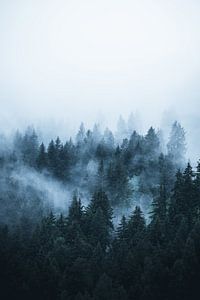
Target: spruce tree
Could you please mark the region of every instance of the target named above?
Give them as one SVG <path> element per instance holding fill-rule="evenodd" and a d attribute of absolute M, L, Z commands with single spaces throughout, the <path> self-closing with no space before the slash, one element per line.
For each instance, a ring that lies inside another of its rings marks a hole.
<path fill-rule="evenodd" d="M 178 167 L 183 167 L 183 166 L 185 162 L 186 144 L 185 137 L 185 132 L 184 130 L 178 122 L 176 120 L 172 126 L 172 127 L 168 144 L 167 143 L 168 154 L 170 158 L 171 159 L 172 159 L 174 164 Z"/>
<path fill-rule="evenodd" d="M 167 210 L 167 200 L 166 189 L 164 184 L 161 184 L 159 190 L 159 195 L 154 197 L 152 204 L 151 218 L 152 220 L 156 220 L 158 217 L 161 221 L 165 221 Z"/>
<path fill-rule="evenodd" d="M 42 143 L 39 148 L 39 151 L 37 159 L 37 166 L 39 170 L 41 170 L 47 167 L 47 155 L 45 147 L 43 143 Z"/>

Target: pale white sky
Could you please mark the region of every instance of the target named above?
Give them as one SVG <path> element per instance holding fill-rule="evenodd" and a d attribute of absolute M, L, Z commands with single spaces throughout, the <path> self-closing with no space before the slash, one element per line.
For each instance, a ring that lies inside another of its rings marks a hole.
<path fill-rule="evenodd" d="M 72 124 L 78 124 L 82 119 L 90 125 L 101 113 L 105 114 L 108 124 L 112 124 L 121 113 L 126 117 L 130 111 L 138 111 L 146 124 L 158 126 L 162 117 L 162 111 L 174 111 L 187 124 L 199 117 L 200 73 L 200 1 L 192 0 L 83 0 L 0 0 L 0 106 L 1 127 L 6 127 L 18 125 L 24 122 L 32 122 L 53 118 L 59 121 L 65 119 Z"/>

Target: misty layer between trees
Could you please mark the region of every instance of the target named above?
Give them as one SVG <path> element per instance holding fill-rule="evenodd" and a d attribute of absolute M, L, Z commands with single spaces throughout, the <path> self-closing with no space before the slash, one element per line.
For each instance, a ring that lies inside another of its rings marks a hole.
<path fill-rule="evenodd" d="M 102 133 L 96 124 L 92 130 L 86 130 L 82 123 L 74 140 L 71 139 L 63 143 L 58 137 L 47 144 L 40 142 L 35 130 L 30 128 L 24 133 L 17 132 L 12 141 L 1 136 L 0 159 L 0 276 L 4 299 L 46 299 L 114 299 L 198 299 L 200 272 L 199 214 L 200 210 L 200 164 L 195 171 L 185 160 L 186 147 L 185 132 L 178 122 L 173 123 L 168 142 L 164 143 L 161 130 L 157 131 L 151 127 L 144 136 L 127 127 L 122 118 L 119 122 L 118 130 L 114 135 L 108 128 Z"/>
<path fill-rule="evenodd" d="M 169 140 L 165 146 L 161 130 L 156 131 L 151 127 L 145 136 L 140 135 L 132 129 L 133 125 L 129 119 L 128 126 L 121 117 L 118 123 L 118 129 L 115 135 L 107 128 L 102 134 L 98 125 L 94 126 L 93 130 L 86 130 L 82 123 L 74 141 L 71 139 L 63 143 L 59 137 L 45 145 L 41 143 L 34 129 L 28 128 L 25 133 L 17 132 L 11 140 L 2 137 L 0 144 L 0 178 L 1 200 L 0 204 L 1 212 L 1 222 L 13 224 L 20 222 L 20 218 L 24 215 L 33 221 L 49 211 L 66 213 L 74 194 L 80 197 L 83 203 L 87 205 L 95 191 L 100 188 L 105 191 L 115 212 L 115 224 L 123 214 L 128 215 L 135 205 L 139 205 L 147 217 L 152 200 L 158 193 L 161 181 L 165 181 L 167 193 L 171 191 L 177 170 L 184 167 L 185 163 L 184 157 L 186 150 L 186 146 L 184 129 L 176 121 L 173 125 Z"/>

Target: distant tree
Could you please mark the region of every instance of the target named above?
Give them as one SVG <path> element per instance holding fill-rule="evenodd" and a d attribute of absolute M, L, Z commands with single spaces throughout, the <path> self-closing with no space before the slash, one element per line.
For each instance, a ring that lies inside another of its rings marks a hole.
<path fill-rule="evenodd" d="M 196 201 L 198 216 L 200 213 L 200 161 L 198 161 L 198 163 L 195 174 L 196 175 L 194 179 L 194 183 L 195 195 L 195 203 Z"/>
<path fill-rule="evenodd" d="M 182 217 L 181 215 L 183 210 L 183 206 L 182 201 L 183 203 L 183 195 L 182 191 L 183 185 L 183 175 L 180 170 L 179 170 L 176 175 L 176 179 L 172 193 L 170 200 L 168 213 L 172 228 L 173 226 L 175 229 L 180 222 Z"/>
<path fill-rule="evenodd" d="M 38 154 L 38 138 L 36 133 L 34 129 L 30 127 L 26 130 L 26 131 L 24 136 L 23 136 L 21 148 L 22 158 L 24 162 L 32 167 L 35 167 Z"/>
<path fill-rule="evenodd" d="M 76 164 L 79 158 L 77 156 L 77 152 L 75 147 L 71 139 L 69 141 L 65 143 L 64 147 L 62 147 L 60 155 L 60 157 L 62 164 L 62 178 L 66 180 L 70 180 L 71 178 L 73 167 L 75 167 Z"/>
<path fill-rule="evenodd" d="M 183 200 L 182 207 L 184 215 L 188 217 L 189 223 L 190 221 L 192 225 L 192 223 L 197 213 L 198 203 L 198 202 L 195 196 L 194 174 L 191 166 L 189 162 L 183 174 L 183 191 L 182 189 L 183 196 Z"/>
<path fill-rule="evenodd" d="M 104 166 L 104 162 L 102 159 L 99 164 L 98 171 L 97 170 L 96 186 L 97 190 L 99 186 L 103 191 L 105 189 L 106 185 L 106 179 Z"/>
<path fill-rule="evenodd" d="M 62 212 L 56 221 L 56 225 L 58 229 L 58 232 L 59 230 L 61 236 L 65 236 L 67 223 L 67 218 L 63 216 Z"/>
<path fill-rule="evenodd" d="M 67 216 L 68 224 L 76 223 L 75 222 L 81 225 L 81 224 L 83 217 L 83 207 L 81 201 L 81 199 L 78 199 L 76 195 L 74 195 L 72 202 L 69 208 L 68 217 Z"/>
<path fill-rule="evenodd" d="M 125 240 L 127 240 L 128 236 L 128 226 L 127 221 L 125 216 L 123 215 L 120 223 L 117 228 L 117 236 L 120 241 Z"/>
<path fill-rule="evenodd" d="M 113 204 L 116 205 L 120 203 L 124 203 L 128 204 L 132 193 L 129 182 L 128 171 L 123 163 L 121 158 L 120 155 L 120 150 L 118 147 L 115 154 L 116 155 L 116 159 L 115 161 L 110 163 L 108 167 L 107 174 L 107 186 L 109 193 L 111 199 Z"/>
<path fill-rule="evenodd" d="M 122 116 L 120 115 L 117 125 L 117 137 L 119 141 L 120 141 L 127 137 L 127 128 L 126 123 Z"/>
<path fill-rule="evenodd" d="M 158 182 L 160 185 L 164 185 L 166 190 L 166 194 L 169 195 L 173 187 L 175 181 L 175 177 L 177 170 L 175 170 L 174 165 L 171 160 L 170 160 L 168 155 L 163 155 L 165 154 L 161 153 L 158 160 Z"/>
<path fill-rule="evenodd" d="M 160 187 L 159 195 L 154 197 L 152 204 L 152 208 L 151 215 L 152 220 L 156 220 L 158 218 L 163 221 L 165 220 L 167 212 L 167 199 L 166 188 L 164 184 L 161 184 Z"/>
<path fill-rule="evenodd" d="M 18 158 L 22 159 L 22 153 L 23 139 L 22 134 L 17 130 L 14 136 L 13 143 L 14 152 L 17 157 Z"/>
<path fill-rule="evenodd" d="M 145 220 L 142 212 L 140 208 L 141 207 L 136 206 L 136 207 L 128 222 L 127 227 L 129 243 L 133 244 L 131 245 L 136 245 L 137 243 L 141 238 L 144 235 L 146 227 L 145 222 Z"/>
<path fill-rule="evenodd" d="M 76 140 L 77 144 L 81 144 L 80 145 L 83 143 L 86 136 L 86 133 L 85 128 L 83 123 L 81 123 L 78 133 L 76 137 Z"/>
<path fill-rule="evenodd" d="M 48 165 L 48 169 L 54 174 L 55 174 L 56 166 L 56 151 L 55 144 L 53 140 L 51 140 L 51 142 L 49 144 L 47 151 Z"/>
<path fill-rule="evenodd" d="M 176 121 L 173 125 L 171 131 L 169 141 L 167 145 L 168 153 L 168 154 L 175 164 L 175 165 L 182 168 L 185 162 L 186 145 L 185 136 L 185 132 L 184 130 L 178 122 Z"/>
<path fill-rule="evenodd" d="M 105 143 L 110 150 L 113 150 L 115 145 L 115 142 L 114 137 L 112 131 L 110 131 L 107 127 L 106 130 L 104 132 L 103 139 L 105 142 Z"/>
<path fill-rule="evenodd" d="M 109 244 L 111 231 L 112 229 L 113 231 L 112 214 L 113 212 L 106 194 L 102 190 L 98 190 L 100 191 L 95 192 L 89 205 L 86 211 L 86 231 L 90 238 L 90 242 L 96 246 L 99 242 L 104 250 Z"/>
<path fill-rule="evenodd" d="M 127 168 L 130 170 L 131 174 L 135 166 L 135 162 L 137 162 L 133 160 L 135 159 L 136 161 L 136 155 L 139 155 L 143 152 L 141 151 L 137 151 L 139 150 L 138 147 L 139 141 L 141 141 L 141 139 L 140 135 L 138 135 L 136 131 L 133 131 L 131 135 L 129 141 L 128 139 L 128 144 L 126 148 L 125 147 L 123 155 L 124 159 L 124 162 Z"/>
<path fill-rule="evenodd" d="M 133 131 L 137 129 L 137 126 L 134 114 L 131 112 L 131 114 L 129 116 L 127 124 L 128 133 L 130 136 L 133 132 Z"/>
<path fill-rule="evenodd" d="M 113 212 L 107 196 L 103 190 L 101 189 L 94 193 L 90 205 L 89 203 L 88 210 L 86 211 L 90 212 L 95 213 L 98 208 L 99 208 L 102 210 L 103 216 L 104 214 L 106 224 L 111 228 L 113 227 L 112 220 L 112 218 Z"/>
<path fill-rule="evenodd" d="M 191 166 L 188 162 L 188 164 L 184 172 L 182 173 L 179 171 L 176 176 L 176 180 L 170 202 L 169 209 L 169 216 L 172 222 L 172 226 L 176 226 L 180 223 L 183 216 L 191 227 L 193 223 L 196 219 L 198 214 L 198 201 L 196 197 L 195 196 L 196 194 L 195 189 L 194 174 Z"/>
<path fill-rule="evenodd" d="M 61 141 L 59 137 L 57 137 L 55 141 L 55 148 L 57 153 L 59 153 L 62 147 Z"/>
<path fill-rule="evenodd" d="M 160 152 L 160 143 L 158 135 L 156 133 L 154 128 L 150 127 L 150 128 L 147 133 L 145 137 L 145 151 L 149 157 L 151 157 L 159 154 Z"/>
<path fill-rule="evenodd" d="M 110 150 L 109 149 L 105 143 L 103 139 L 97 146 L 95 154 L 96 158 L 100 160 L 104 160 L 107 159 L 108 155 L 110 154 Z"/>
<path fill-rule="evenodd" d="M 39 148 L 39 151 L 37 159 L 37 166 L 39 170 L 41 170 L 47 167 L 47 155 L 45 147 L 43 143 L 42 143 Z"/>
<path fill-rule="evenodd" d="M 99 124 L 95 124 L 93 128 L 92 135 L 95 143 L 99 143 L 102 138 L 101 132 L 100 129 L 100 125 Z"/>

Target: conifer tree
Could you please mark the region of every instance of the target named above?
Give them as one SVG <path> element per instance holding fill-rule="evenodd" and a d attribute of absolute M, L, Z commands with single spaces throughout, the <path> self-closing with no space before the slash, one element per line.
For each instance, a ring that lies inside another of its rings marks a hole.
<path fill-rule="evenodd" d="M 37 166 L 39 170 L 41 170 L 47 167 L 47 155 L 45 147 L 43 143 L 42 143 L 39 148 L 39 151 L 37 159 Z"/>
<path fill-rule="evenodd" d="M 158 217 L 161 221 L 165 221 L 167 210 L 167 200 L 166 189 L 164 184 L 161 184 L 160 187 L 159 195 L 155 196 L 152 203 L 152 207 L 151 216 L 152 220 L 156 220 Z"/>
<path fill-rule="evenodd" d="M 175 164 L 175 165 L 179 167 L 183 167 L 185 160 L 186 147 L 185 136 L 185 132 L 184 130 L 178 122 L 176 120 L 172 126 L 170 137 L 168 144 L 167 143 L 168 154 Z"/>
<path fill-rule="evenodd" d="M 52 142 L 50 142 L 47 150 L 48 166 L 49 171 L 52 172 L 53 176 L 55 174 L 56 166 L 56 151 L 55 144 L 53 140 L 50 141 Z"/>
<path fill-rule="evenodd" d="M 129 243 L 132 245 L 136 245 L 141 238 L 144 234 L 146 229 L 145 220 L 142 212 L 139 206 L 136 206 L 128 222 L 127 227 Z"/>

